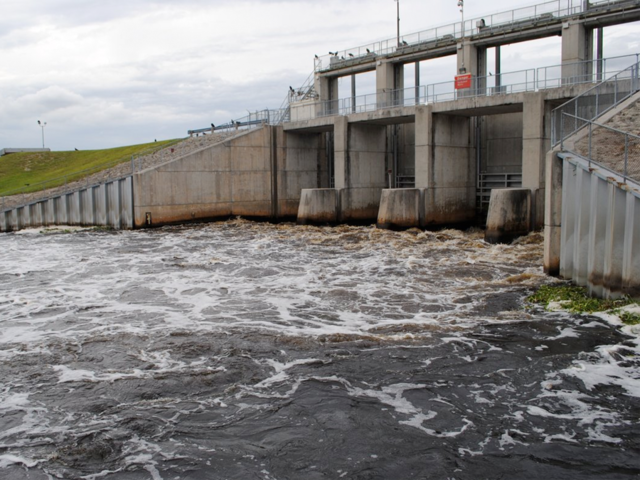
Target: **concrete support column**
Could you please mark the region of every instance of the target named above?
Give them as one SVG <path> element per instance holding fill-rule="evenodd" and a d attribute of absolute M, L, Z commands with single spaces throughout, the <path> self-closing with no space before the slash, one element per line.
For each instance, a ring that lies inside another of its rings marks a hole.
<path fill-rule="evenodd" d="M 439 114 L 433 114 L 431 118 L 432 138 L 431 155 L 427 157 L 426 172 L 421 172 L 421 186 L 426 176 L 427 182 L 425 196 L 425 214 L 424 221 L 426 226 L 430 226 L 470 222 L 475 218 L 476 168 L 475 150 L 472 140 L 472 121 L 470 117 Z"/>
<path fill-rule="evenodd" d="M 336 189 L 347 188 L 347 169 L 349 152 L 348 135 L 348 123 L 347 118 L 343 116 L 335 117 L 334 124 L 334 185 Z"/>
<path fill-rule="evenodd" d="M 339 94 L 338 77 L 331 77 L 316 75 L 314 85 L 315 90 L 319 97 L 318 112 L 316 113 L 320 115 L 337 114 L 338 112 L 338 106 Z"/>
<path fill-rule="evenodd" d="M 415 188 L 426 188 L 433 184 L 432 153 L 433 155 L 433 121 L 432 104 L 416 106 L 415 123 Z"/>
<path fill-rule="evenodd" d="M 562 196 L 563 168 L 562 161 L 557 155 L 555 151 L 549 151 L 546 156 L 545 187 L 545 213 L 544 270 L 546 274 L 557 276 L 560 272 L 561 229 L 562 223 Z"/>
<path fill-rule="evenodd" d="M 605 239 L 604 266 L 604 282 L 605 286 L 604 291 L 605 296 L 609 298 L 615 298 L 620 296 L 622 289 L 622 283 L 624 259 L 624 243 L 627 215 L 626 216 L 627 198 L 627 193 L 615 185 L 610 183 L 608 186 L 609 192 L 609 213 L 608 224 Z"/>
<path fill-rule="evenodd" d="M 580 62 L 584 62 L 593 58 L 592 39 L 592 30 L 587 30 L 583 24 L 574 20 L 569 20 L 563 25 L 562 36 L 562 77 L 564 82 L 568 82 L 585 81 L 587 75 L 591 75 L 591 66 Z"/>
<path fill-rule="evenodd" d="M 523 131 L 522 136 L 523 140 L 522 153 L 522 187 L 531 189 L 533 204 L 532 213 L 533 217 L 532 228 L 537 229 L 542 228 L 544 224 L 545 173 L 545 163 L 546 153 L 550 147 L 550 141 L 545 132 L 545 103 L 542 93 L 524 93 L 523 112 Z"/>
<path fill-rule="evenodd" d="M 397 65 L 387 61 L 379 61 L 376 66 L 376 82 L 377 104 L 380 108 L 403 104 L 402 92 L 393 92 L 396 90 L 400 90 L 404 88 L 404 67 L 401 63 Z"/>
<path fill-rule="evenodd" d="M 626 228 L 625 233 L 623 251 L 623 293 L 635 299 L 640 299 L 640 198 L 635 197 L 632 193 L 627 193 L 626 217 L 625 224 Z"/>
<path fill-rule="evenodd" d="M 459 43 L 457 47 L 457 70 L 456 74 L 469 73 L 475 77 L 479 75 L 485 76 L 486 72 L 479 71 L 478 58 L 478 48 L 473 44 L 469 42 Z M 481 49 L 484 53 L 484 58 L 486 59 L 486 49 Z M 486 70 L 486 60 L 481 63 Z M 465 71 L 462 71 L 463 67 Z"/>

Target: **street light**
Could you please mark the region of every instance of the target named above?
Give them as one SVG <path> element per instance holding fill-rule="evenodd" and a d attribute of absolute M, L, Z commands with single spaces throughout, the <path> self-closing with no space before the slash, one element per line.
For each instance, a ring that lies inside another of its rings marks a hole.
<path fill-rule="evenodd" d="M 459 69 L 459 73 L 462 74 L 466 73 L 466 70 L 464 60 L 464 38 L 465 34 L 464 13 L 464 0 L 458 0 L 457 5 L 460 9 L 462 20 L 461 32 L 462 34 L 461 44 L 462 48 L 461 63 L 461 68 Z"/>
<path fill-rule="evenodd" d="M 401 45 L 400 40 L 400 13 L 399 6 L 400 0 L 394 0 L 397 4 L 397 46 L 399 49 Z"/>
<path fill-rule="evenodd" d="M 47 122 L 41 122 L 39 119 L 37 122 L 40 127 L 41 127 L 42 131 L 42 148 L 45 149 L 44 131 L 45 126 L 46 128 Z"/>

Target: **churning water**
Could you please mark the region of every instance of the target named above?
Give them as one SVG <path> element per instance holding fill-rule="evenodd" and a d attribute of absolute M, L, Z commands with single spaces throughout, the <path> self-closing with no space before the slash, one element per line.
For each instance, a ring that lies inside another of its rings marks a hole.
<path fill-rule="evenodd" d="M 542 242 L 538 234 L 511 245 L 486 245 L 479 232 L 390 232 L 368 227 L 319 228 L 232 221 L 205 225 L 119 232 L 83 231 L 48 235 L 35 231 L 0 235 L 0 479 L 266 479 L 546 479 L 637 478 L 640 471 L 640 368 L 638 340 L 600 318 L 524 309 L 524 296 L 549 279 L 541 271 Z"/>

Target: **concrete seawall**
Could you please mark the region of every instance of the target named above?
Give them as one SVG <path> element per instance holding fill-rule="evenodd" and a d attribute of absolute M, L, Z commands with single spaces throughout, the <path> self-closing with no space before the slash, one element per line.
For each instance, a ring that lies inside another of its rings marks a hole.
<path fill-rule="evenodd" d="M 118 229 L 133 228 L 133 184 L 131 176 L 80 189 L 74 192 L 60 195 L 8 210 L 0 213 L 0 231 L 16 231 L 24 228 L 56 225 L 107 226 Z"/>

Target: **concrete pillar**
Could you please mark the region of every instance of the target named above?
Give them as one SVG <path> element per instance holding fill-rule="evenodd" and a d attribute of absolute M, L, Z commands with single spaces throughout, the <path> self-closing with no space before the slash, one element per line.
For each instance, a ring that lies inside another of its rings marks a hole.
<path fill-rule="evenodd" d="M 480 57 L 482 61 L 480 62 L 484 70 L 479 69 L 478 55 L 479 49 L 474 44 L 466 41 L 457 45 L 457 70 L 456 74 L 469 73 L 475 76 L 473 77 L 486 75 L 486 49 L 484 48 L 479 50 L 483 53 Z M 464 73 L 462 70 L 464 67 Z"/>
<path fill-rule="evenodd" d="M 421 105 L 416 107 L 415 116 L 415 188 L 426 188 L 433 184 L 433 171 L 432 167 L 433 143 L 433 121 L 432 104 L 427 105 Z"/>
<path fill-rule="evenodd" d="M 592 43 L 592 30 L 587 30 L 583 23 L 576 20 L 569 20 L 564 23 L 562 31 L 562 77 L 565 82 L 587 81 L 585 76 L 591 73 L 590 65 L 582 64 L 575 65 L 579 62 L 584 62 L 593 58 Z"/>
<path fill-rule="evenodd" d="M 338 222 L 340 218 L 340 190 L 328 188 L 324 189 L 302 189 L 297 218 L 297 223 L 301 225 L 312 224 L 334 224 Z"/>
<path fill-rule="evenodd" d="M 434 114 L 432 118 L 433 144 L 426 168 L 428 181 L 425 193 L 425 226 L 431 226 L 470 222 L 475 218 L 476 188 L 476 168 L 475 149 L 472 142 L 471 132 L 472 128 L 470 117 L 440 114 Z"/>
<path fill-rule="evenodd" d="M 546 156 L 545 185 L 545 228 L 544 235 L 545 239 L 544 244 L 544 270 L 546 274 L 557 276 L 560 272 L 561 229 L 562 223 L 562 195 L 563 179 L 562 175 L 563 171 L 562 165 L 563 161 L 558 157 L 556 151 L 549 151 Z"/>
<path fill-rule="evenodd" d="M 339 106 L 339 95 L 338 78 L 316 75 L 314 85 L 315 90 L 319 97 L 318 109 L 317 114 L 321 115 L 338 114 Z"/>
<path fill-rule="evenodd" d="M 573 257 L 573 273 L 571 277 L 576 284 L 580 286 L 587 286 L 588 282 L 588 275 L 589 241 L 590 208 L 591 182 L 592 178 L 591 174 L 581 168 L 577 168 L 575 172 L 576 176 L 575 181 L 575 191 L 573 192 L 574 212 L 575 215 Z"/>
<path fill-rule="evenodd" d="M 349 138 L 348 131 L 348 122 L 346 117 L 341 116 L 334 119 L 334 185 L 336 189 L 347 188 L 347 175 L 346 177 L 349 152 L 349 147 L 348 142 Z"/>
<path fill-rule="evenodd" d="M 515 239 L 526 234 L 530 231 L 531 209 L 531 202 L 532 198 L 531 191 L 525 188 L 506 188 L 502 189 L 492 189 L 487 219 L 487 223 L 485 233 L 485 241 L 492 243 L 509 243 Z"/>
<path fill-rule="evenodd" d="M 415 189 L 386 189 L 382 191 L 377 221 L 378 228 L 393 229 L 402 229 L 421 226 L 422 208 L 423 202 L 422 198 L 423 190 L 414 188 Z"/>
<path fill-rule="evenodd" d="M 574 237 L 576 234 L 576 204 L 575 200 L 577 185 L 577 167 L 568 162 L 564 161 L 562 165 L 562 176 L 563 180 L 561 194 L 562 194 L 561 233 L 559 272 L 561 277 L 571 279 L 574 272 L 574 250 L 577 242 Z"/>
<path fill-rule="evenodd" d="M 550 141 L 545 131 L 545 116 L 546 112 L 544 98 L 542 93 L 524 93 L 523 110 L 523 131 L 522 136 L 523 140 L 522 153 L 522 186 L 532 191 L 533 204 L 532 213 L 533 218 L 532 228 L 539 229 L 544 226 L 545 171 L 546 154 L 550 147 Z"/>
<path fill-rule="evenodd" d="M 403 105 L 402 92 L 393 92 L 396 90 L 400 90 L 404 88 L 404 67 L 401 63 L 397 65 L 389 61 L 379 61 L 376 66 L 376 82 L 377 104 L 378 108 L 382 108 L 397 105 Z"/>
<path fill-rule="evenodd" d="M 348 128 L 347 151 L 345 155 L 339 155 L 345 160 L 340 167 L 340 176 L 338 170 L 338 135 L 336 131 L 336 188 L 342 188 L 340 193 L 341 221 L 350 222 L 369 221 L 377 218 L 381 192 L 386 185 L 385 161 L 386 157 L 386 126 L 378 125 L 350 124 Z M 342 176 L 341 181 L 337 179 Z"/>

